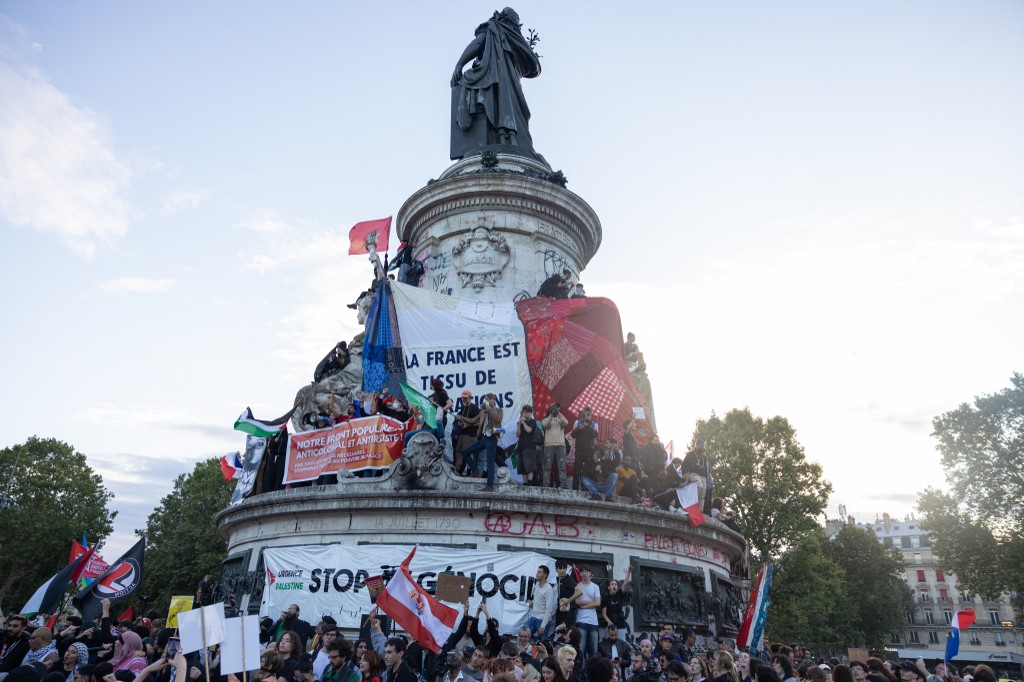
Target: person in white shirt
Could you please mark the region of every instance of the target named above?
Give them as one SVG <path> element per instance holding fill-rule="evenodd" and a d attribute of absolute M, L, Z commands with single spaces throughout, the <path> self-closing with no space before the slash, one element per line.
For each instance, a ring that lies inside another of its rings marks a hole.
<path fill-rule="evenodd" d="M 601 604 L 600 588 L 591 581 L 592 572 L 589 566 L 583 564 L 578 567 L 582 579 L 579 585 L 581 593 L 576 599 L 577 608 L 576 625 L 581 633 L 580 653 L 585 659 L 595 655 L 598 648 L 599 631 L 597 615 L 597 610 Z"/>
<path fill-rule="evenodd" d="M 537 570 L 532 600 L 529 603 L 531 608 L 530 615 L 524 623 L 525 627 L 529 628 L 531 636 L 536 637 L 545 632 L 554 610 L 553 589 L 548 581 L 549 571 L 547 565 L 540 565 Z"/>

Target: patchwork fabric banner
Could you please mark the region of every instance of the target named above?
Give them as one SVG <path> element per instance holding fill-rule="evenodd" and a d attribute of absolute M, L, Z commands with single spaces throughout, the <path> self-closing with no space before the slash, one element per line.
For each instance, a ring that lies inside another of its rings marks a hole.
<path fill-rule="evenodd" d="M 334 474 L 343 468 L 353 471 L 388 467 L 401 456 L 406 424 L 388 416 L 377 415 L 369 417 L 348 420 L 333 427 L 297 433 L 289 436 L 283 483 L 287 484 L 313 480 L 322 475 Z"/>
<path fill-rule="evenodd" d="M 460 393 L 468 388 L 478 404 L 485 393 L 495 393 L 502 409 L 505 432 L 499 443 L 506 446 L 515 441 L 515 428 L 521 406 L 531 403 L 531 381 L 527 362 L 525 333 L 512 302 L 498 303 L 462 299 L 392 282 L 391 286 L 404 353 L 406 381 L 417 390 L 429 396 L 431 378 L 440 377 L 457 410 L 461 407 Z"/>
<path fill-rule="evenodd" d="M 524 300 L 515 305 L 526 329 L 529 367 L 532 375 L 535 414 L 543 415 L 551 403 L 558 402 L 571 425 L 585 406 L 592 406 L 601 439 L 610 437 L 621 438 L 623 422 L 636 415 L 636 408 L 642 408 L 645 415 L 650 415 L 650 409 L 635 384 L 622 356 L 622 335 L 620 318 L 616 306 L 607 298 L 584 298 L 557 300 L 537 297 Z M 648 420 L 638 420 L 638 441 L 647 442 L 654 430 Z"/>

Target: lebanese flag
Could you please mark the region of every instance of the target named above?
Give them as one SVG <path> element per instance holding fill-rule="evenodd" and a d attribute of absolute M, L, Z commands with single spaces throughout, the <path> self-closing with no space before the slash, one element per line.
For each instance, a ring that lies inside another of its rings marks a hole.
<path fill-rule="evenodd" d="M 422 587 L 413 580 L 409 567 L 416 550 L 415 546 L 378 598 L 375 604 L 387 615 L 412 636 L 414 640 L 426 649 L 438 653 L 453 631 L 458 614 L 457 610 L 445 605 L 433 597 Z"/>
<path fill-rule="evenodd" d="M 242 468 L 242 466 L 237 453 L 230 453 L 221 457 L 220 462 L 220 467 L 222 474 L 227 482 L 237 477 Z"/>
<path fill-rule="evenodd" d="M 349 233 L 350 245 L 348 255 L 369 254 L 373 252 L 386 252 L 388 248 L 392 217 L 381 219 L 361 222 L 352 227 Z"/>
<path fill-rule="evenodd" d="M 690 482 L 684 486 L 676 489 L 677 495 L 680 505 L 686 512 L 689 518 L 692 527 L 696 527 L 706 522 L 706 518 L 700 508 L 696 482 Z"/>
<path fill-rule="evenodd" d="M 976 621 L 976 613 L 972 608 L 955 612 L 951 623 L 952 631 L 946 642 L 944 662 L 948 665 L 951 659 L 958 655 L 961 630 L 967 629 L 972 624 Z"/>

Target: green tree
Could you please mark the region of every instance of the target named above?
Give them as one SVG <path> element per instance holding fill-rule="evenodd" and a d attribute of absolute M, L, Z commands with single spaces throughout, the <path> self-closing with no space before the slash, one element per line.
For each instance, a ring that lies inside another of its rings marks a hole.
<path fill-rule="evenodd" d="M 705 449 L 712 462 L 714 486 L 713 495 L 725 497 L 737 514 L 737 521 L 748 541 L 755 563 L 776 559 L 785 547 L 819 528 L 817 518 L 825 509 L 832 487 L 822 476 L 822 466 L 806 459 L 803 447 L 797 442 L 794 429 L 785 418 L 778 416 L 768 419 L 756 418 L 746 409 L 731 411 L 721 418 L 713 414 L 708 420 L 698 420 L 693 439 L 705 439 Z"/>
<path fill-rule="evenodd" d="M 173 491 L 162 499 L 159 506 L 149 515 L 145 529 L 136 530 L 136 534 L 146 538 L 147 544 L 142 588 L 141 593 L 151 596 L 156 609 L 170 603 L 170 596 L 194 594 L 199 581 L 207 572 L 216 575 L 227 550 L 226 541 L 218 535 L 215 520 L 216 514 L 228 505 L 233 487 L 225 483 L 218 458 L 212 458 L 198 462 L 191 473 L 179 475 L 175 481 Z"/>
<path fill-rule="evenodd" d="M 800 541 L 774 564 L 769 610 L 766 623 L 768 640 L 788 642 L 797 641 L 820 653 L 845 650 L 849 644 L 858 640 L 853 624 L 853 604 L 847 588 L 845 572 L 825 553 L 824 546 L 828 544 L 823 531 L 819 530 Z"/>
<path fill-rule="evenodd" d="M 37 587 L 67 564 L 71 541 L 80 537 L 83 532 L 96 542 L 102 541 L 112 530 L 112 523 L 116 514 L 107 507 L 113 496 L 104 486 L 102 478 L 87 463 L 86 457 L 71 446 L 55 439 L 43 439 L 33 436 L 24 443 L 0 450 L 0 489 L 4 494 L 0 508 L 0 609 L 20 609 Z"/>
<path fill-rule="evenodd" d="M 1024 593 L 1024 439 L 1024 375 L 1013 373 L 1010 387 L 996 394 L 977 396 L 972 404 L 966 403 L 932 420 L 949 491 L 928 488 L 920 496 L 918 507 L 924 516 L 922 527 L 932 535 L 934 552 L 943 568 L 956 574 L 959 584 L 971 591 L 985 595 L 996 595 L 1003 592 Z"/>
<path fill-rule="evenodd" d="M 834 539 L 825 545 L 825 554 L 844 571 L 847 591 L 850 596 L 851 615 L 853 624 L 851 643 L 865 643 L 870 649 L 879 650 L 889 641 L 891 633 L 901 631 L 906 609 L 913 608 L 913 595 L 904 578 L 905 564 L 898 549 L 886 550 L 872 530 L 846 524 Z"/>

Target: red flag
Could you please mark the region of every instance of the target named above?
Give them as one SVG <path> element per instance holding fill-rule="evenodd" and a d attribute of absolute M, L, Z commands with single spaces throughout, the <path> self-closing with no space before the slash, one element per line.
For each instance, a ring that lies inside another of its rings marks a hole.
<path fill-rule="evenodd" d="M 109 568 L 109 566 L 100 555 L 96 554 L 97 545 L 87 548 L 73 539 L 71 553 L 71 561 L 84 554 L 89 554 L 82 561 L 73 577 L 72 582 L 78 582 L 81 578 L 89 579 L 93 579 L 97 577 Z"/>
<path fill-rule="evenodd" d="M 376 603 L 378 607 L 408 633 L 425 649 L 438 653 L 453 631 L 458 614 L 456 610 L 440 602 L 413 580 L 409 568 L 411 560 L 416 550 L 415 546 L 408 556 L 402 563 L 399 570 L 390 580 L 385 589 L 379 596 Z"/>
<path fill-rule="evenodd" d="M 118 622 L 126 620 L 133 621 L 133 611 L 132 607 L 127 608 L 117 619 Z"/>
<path fill-rule="evenodd" d="M 371 244 L 374 252 L 385 252 L 388 248 L 392 217 L 383 219 L 361 222 L 352 227 L 349 233 L 350 242 L 349 255 L 371 254 Z"/>
<path fill-rule="evenodd" d="M 53 614 L 45 623 L 45 627 L 50 628 L 52 631 L 55 626 L 57 621 L 57 614 Z"/>

